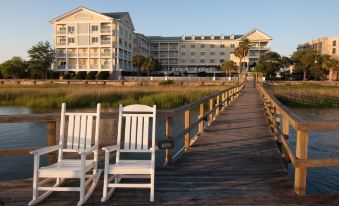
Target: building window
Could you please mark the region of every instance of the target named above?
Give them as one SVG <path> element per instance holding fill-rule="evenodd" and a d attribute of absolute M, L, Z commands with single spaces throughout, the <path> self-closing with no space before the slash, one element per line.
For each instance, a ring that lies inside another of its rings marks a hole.
<path fill-rule="evenodd" d="M 195 63 L 195 59 L 191 59 L 190 61 L 191 63 Z"/>
<path fill-rule="evenodd" d="M 99 41 L 98 42 L 99 38 L 97 37 L 92 37 L 92 43 L 98 43 Z"/>
<path fill-rule="evenodd" d="M 215 45 L 210 45 L 210 48 L 215 48 Z"/>
<path fill-rule="evenodd" d="M 230 47 L 231 48 L 235 48 L 235 44 L 231 44 Z"/>
<path fill-rule="evenodd" d="M 215 56 L 215 52 L 210 52 L 211 57 L 212 56 Z"/>
<path fill-rule="evenodd" d="M 200 59 L 200 63 L 205 63 L 205 60 L 204 59 Z"/>
<path fill-rule="evenodd" d="M 201 57 L 202 56 L 205 56 L 205 52 L 200 52 Z"/>
<path fill-rule="evenodd" d="M 195 56 L 195 52 L 191 52 L 191 56 Z"/>
<path fill-rule="evenodd" d="M 182 47 L 184 50 L 185 46 L 186 45 L 181 45 L 181 49 Z"/>
<path fill-rule="evenodd" d="M 210 63 L 215 63 L 215 59 L 210 59 Z"/>
<path fill-rule="evenodd" d="M 332 54 L 336 54 L 336 48 L 333 48 L 332 50 Z"/>
<path fill-rule="evenodd" d="M 221 43 L 220 48 L 225 48 L 225 46 L 226 45 L 222 44 Z"/>
<path fill-rule="evenodd" d="M 336 46 L 336 41 L 337 40 L 333 41 L 333 46 Z"/>
<path fill-rule="evenodd" d="M 74 26 L 68 26 L 68 33 L 70 34 L 74 34 L 74 30 L 75 30 Z"/>
<path fill-rule="evenodd" d="M 99 29 L 98 25 L 92 25 L 91 28 L 92 32 L 97 32 Z"/>
<path fill-rule="evenodd" d="M 226 60 L 222 59 L 220 61 L 221 64 L 225 62 L 224 61 Z"/>
<path fill-rule="evenodd" d="M 70 44 L 74 44 L 75 42 L 75 38 L 68 38 L 68 43 Z"/>
<path fill-rule="evenodd" d="M 225 55 L 225 52 L 220 52 L 220 55 L 223 56 Z"/>
<path fill-rule="evenodd" d="M 201 48 L 205 48 L 205 44 L 201 44 L 200 47 Z"/>
<path fill-rule="evenodd" d="M 191 48 L 194 49 L 195 47 L 194 43 L 193 45 L 192 43 Z"/>
<path fill-rule="evenodd" d="M 123 39 L 119 38 L 119 44 L 122 44 L 122 40 Z"/>
<path fill-rule="evenodd" d="M 185 63 L 185 59 L 181 59 L 181 63 Z"/>
<path fill-rule="evenodd" d="M 181 52 L 181 56 L 185 56 L 187 54 L 185 52 Z"/>

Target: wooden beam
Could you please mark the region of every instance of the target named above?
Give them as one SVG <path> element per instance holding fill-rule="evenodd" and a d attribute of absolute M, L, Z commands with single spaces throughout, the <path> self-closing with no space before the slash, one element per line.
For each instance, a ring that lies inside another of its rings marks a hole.
<path fill-rule="evenodd" d="M 56 121 L 51 121 L 47 123 L 48 131 L 48 146 L 52 146 L 56 145 Z M 48 156 L 48 164 L 50 165 L 55 163 L 56 161 L 56 154 L 54 153 L 49 153 Z"/>
<path fill-rule="evenodd" d="M 339 158 L 334 158 L 330 159 L 326 159 L 308 160 L 297 160 L 296 163 L 296 167 L 303 168 L 308 168 L 325 167 L 338 167 L 339 165 Z"/>
<path fill-rule="evenodd" d="M 184 118 L 185 124 L 185 129 L 188 129 L 190 126 L 190 112 L 191 111 L 187 110 L 186 109 Z M 184 139 L 185 137 L 185 151 L 187 151 L 189 149 L 190 145 L 190 130 L 188 130 L 185 134 Z"/>
<path fill-rule="evenodd" d="M 173 118 L 171 117 L 167 117 L 166 120 L 166 134 L 167 140 L 172 141 L 173 141 Z M 168 148 L 170 149 L 166 149 L 165 165 L 169 165 L 172 164 L 172 157 L 173 153 L 172 152 L 172 148 Z"/>
<path fill-rule="evenodd" d="M 203 118 L 204 114 L 204 104 L 202 104 L 204 103 L 200 104 L 199 109 L 199 117 L 202 118 Z M 203 133 L 204 127 L 204 121 L 202 121 L 204 120 L 200 121 L 199 126 L 199 132 L 200 134 Z"/>
<path fill-rule="evenodd" d="M 308 131 L 302 130 L 297 130 L 296 150 L 296 156 L 297 160 L 307 160 L 308 146 Z M 294 189 L 295 193 L 299 196 L 301 196 L 305 195 L 306 191 L 306 190 L 307 168 L 295 168 L 295 172 Z"/>

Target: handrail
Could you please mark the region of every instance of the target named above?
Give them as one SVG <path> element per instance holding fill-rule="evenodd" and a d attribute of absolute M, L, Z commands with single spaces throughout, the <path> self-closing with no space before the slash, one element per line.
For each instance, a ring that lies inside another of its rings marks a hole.
<path fill-rule="evenodd" d="M 195 136 L 200 135 L 203 131 L 203 120 L 208 119 L 209 123 L 215 120 L 215 116 L 218 115 L 219 111 L 224 109 L 230 102 L 235 100 L 244 86 L 244 83 L 219 91 L 217 91 L 192 103 L 168 110 L 157 110 L 157 117 L 165 117 L 166 121 L 166 135 L 167 141 L 171 143 L 172 147 L 166 149 L 166 160 L 165 165 L 169 164 L 173 161 L 172 150 L 175 140 L 184 136 L 185 140 L 185 147 L 187 150 L 190 146 L 190 132 L 195 126 L 199 125 L 199 131 Z M 48 145 L 51 146 L 56 144 L 56 122 L 60 120 L 60 114 L 56 113 L 41 113 L 43 114 L 15 115 L 0 115 L 0 123 L 11 123 L 34 122 L 46 122 L 48 129 Z M 200 114 L 198 120 L 190 124 L 189 117 L 185 116 L 185 128 L 174 138 L 172 134 L 172 121 L 175 114 L 185 111 L 185 114 L 190 113 L 188 112 L 198 106 L 200 107 Z M 28 155 L 31 150 L 37 149 L 37 147 L 20 147 L 22 148 L 0 149 L 0 157 Z M 102 119 L 116 119 L 118 115 L 117 109 L 110 112 L 104 112 L 100 115 Z M 56 154 L 49 154 L 49 163 L 52 163 L 56 161 Z M 204 104 L 209 102 L 209 111 L 204 114 Z"/>
<path fill-rule="evenodd" d="M 268 91 L 260 84 L 256 84 L 257 89 L 260 94 L 261 95 L 268 122 L 274 135 L 274 138 L 278 145 L 281 145 L 281 151 L 283 159 L 286 163 L 291 162 L 295 169 L 294 190 L 297 195 L 305 195 L 306 191 L 307 168 L 322 167 L 331 167 L 339 166 L 339 158 L 316 159 L 308 160 L 308 135 L 309 131 L 330 130 L 339 129 L 339 121 L 305 121 L 287 108 L 280 102 Z M 289 133 L 289 126 L 293 127 L 297 131 L 296 140 L 296 150 L 295 155 L 288 143 Z"/>

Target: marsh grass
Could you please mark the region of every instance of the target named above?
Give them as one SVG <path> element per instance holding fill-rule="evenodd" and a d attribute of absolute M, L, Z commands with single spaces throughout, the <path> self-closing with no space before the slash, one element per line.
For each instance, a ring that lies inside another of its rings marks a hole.
<path fill-rule="evenodd" d="M 275 86 L 268 86 L 267 88 L 284 104 L 294 107 L 334 107 L 339 108 L 339 87 L 335 86 L 321 85 L 309 83 L 304 83 L 302 84 L 297 84 L 295 85 L 287 84 Z"/>
<path fill-rule="evenodd" d="M 59 108 L 62 102 L 66 102 L 68 107 L 73 108 L 82 108 L 93 107 L 100 101 L 104 107 L 116 107 L 120 104 L 129 105 L 127 104 L 137 104 L 135 103 L 150 105 L 156 104 L 159 109 L 168 109 L 192 102 L 210 94 L 215 91 L 225 89 L 225 86 L 202 86 L 192 87 L 170 86 L 139 86 L 121 87 L 105 85 L 63 85 L 48 84 L 44 85 L 23 86 L 17 85 L 7 86 L 9 85 L 0 86 L 0 104 L 3 106 L 26 106 L 31 108 L 50 109 Z"/>

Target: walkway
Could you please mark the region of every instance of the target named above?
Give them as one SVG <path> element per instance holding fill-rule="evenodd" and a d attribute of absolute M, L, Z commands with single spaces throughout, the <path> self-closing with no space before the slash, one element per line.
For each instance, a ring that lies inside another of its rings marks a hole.
<path fill-rule="evenodd" d="M 339 205 L 339 196 L 316 196 L 298 197 L 294 195 L 287 172 L 266 121 L 259 95 L 251 83 L 248 83 L 238 100 L 227 108 L 208 129 L 204 132 L 190 149 L 174 165 L 158 170 L 156 178 L 156 204 L 173 205 Z M 31 180 L 0 183 L 0 206 L 2 197 L 7 204 L 12 201 L 19 205 L 25 204 L 31 199 Z M 106 205 L 149 205 L 149 192 L 145 190 L 119 189 Z M 74 205 L 77 201 L 78 193 L 54 193 L 40 205 Z M 100 183 L 86 205 L 101 205 L 100 200 L 102 193 L 102 186 Z"/>

